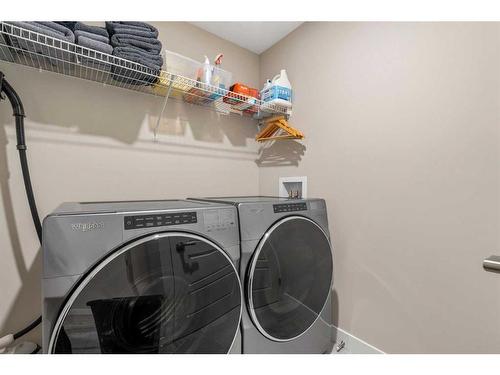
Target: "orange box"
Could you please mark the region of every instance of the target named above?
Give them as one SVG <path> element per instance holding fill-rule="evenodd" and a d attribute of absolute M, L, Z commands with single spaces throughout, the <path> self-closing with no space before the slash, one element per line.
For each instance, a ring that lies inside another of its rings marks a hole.
<path fill-rule="evenodd" d="M 230 92 L 223 99 L 226 103 L 234 105 L 245 103 L 248 99 L 247 97 L 259 98 L 259 92 L 257 89 L 251 88 L 241 83 L 234 83 L 230 88 Z"/>

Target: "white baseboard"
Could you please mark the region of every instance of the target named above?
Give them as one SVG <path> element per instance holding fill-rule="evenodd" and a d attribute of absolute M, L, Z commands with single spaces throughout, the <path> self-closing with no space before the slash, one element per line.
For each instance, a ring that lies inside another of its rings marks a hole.
<path fill-rule="evenodd" d="M 385 354 L 383 351 L 377 348 L 354 336 L 338 327 L 332 326 L 332 333 L 336 340 L 332 353 L 333 354 Z"/>

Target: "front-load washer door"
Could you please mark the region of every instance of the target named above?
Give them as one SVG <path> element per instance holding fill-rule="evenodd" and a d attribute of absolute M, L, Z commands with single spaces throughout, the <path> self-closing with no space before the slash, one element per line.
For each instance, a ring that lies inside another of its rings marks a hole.
<path fill-rule="evenodd" d="M 183 233 L 164 233 L 152 235 L 136 241 L 114 252 L 103 260 L 84 277 L 66 301 L 55 324 L 49 344 L 49 353 L 228 353 L 236 336 L 241 316 L 241 287 L 237 272 L 232 262 L 222 249 L 215 244 L 199 236 Z"/>
<path fill-rule="evenodd" d="M 312 220 L 298 216 L 293 216 L 282 219 L 271 227 L 263 237 L 254 253 L 248 269 L 246 287 L 248 308 L 253 322 L 260 332 L 269 339 L 276 341 L 287 341 L 295 339 L 308 330 L 318 318 L 326 303 L 331 286 L 333 267 L 332 252 L 329 240 L 324 231 Z"/>

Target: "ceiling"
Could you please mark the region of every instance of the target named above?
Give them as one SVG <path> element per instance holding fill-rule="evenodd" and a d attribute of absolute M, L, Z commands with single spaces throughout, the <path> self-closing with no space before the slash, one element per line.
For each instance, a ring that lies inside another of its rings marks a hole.
<path fill-rule="evenodd" d="M 190 22 L 194 25 L 253 52 L 260 54 L 269 48 L 287 35 L 304 22 Z"/>

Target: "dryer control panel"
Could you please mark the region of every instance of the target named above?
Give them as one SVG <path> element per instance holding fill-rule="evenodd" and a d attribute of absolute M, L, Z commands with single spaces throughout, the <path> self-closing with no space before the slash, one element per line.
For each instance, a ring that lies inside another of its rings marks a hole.
<path fill-rule="evenodd" d="M 204 211 L 204 220 L 205 228 L 208 232 L 223 231 L 233 227 L 237 224 L 235 212 L 233 209 L 215 209 L 213 210 L 208 210 Z"/>
<path fill-rule="evenodd" d="M 304 201 L 300 203 L 291 203 L 275 204 L 273 205 L 274 213 L 294 212 L 297 211 L 306 211 L 307 209 L 307 205 Z"/>
<path fill-rule="evenodd" d="M 155 214 L 127 216 L 124 217 L 124 226 L 125 230 L 144 228 L 165 226 L 185 224 L 197 223 L 197 212 L 177 212 L 179 213 Z"/>

